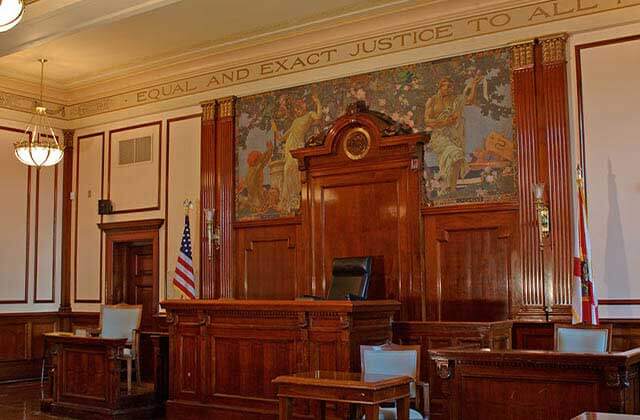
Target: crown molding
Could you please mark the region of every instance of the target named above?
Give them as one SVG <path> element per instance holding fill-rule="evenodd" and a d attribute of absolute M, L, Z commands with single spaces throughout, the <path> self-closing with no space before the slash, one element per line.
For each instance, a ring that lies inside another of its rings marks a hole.
<path fill-rule="evenodd" d="M 640 20 L 640 0 L 540 0 L 536 1 L 497 1 L 482 9 L 478 8 L 434 16 L 432 6 L 413 7 L 401 12 L 346 23 L 329 29 L 315 30 L 293 37 L 289 35 L 269 44 L 235 45 L 219 51 L 188 51 L 183 54 L 183 59 L 151 69 L 143 67 L 127 75 L 110 78 L 85 86 L 68 90 L 53 89 L 55 101 L 51 107 L 64 106 L 60 116 L 64 120 L 73 120 L 189 96 L 203 100 L 201 96 L 219 89 L 224 96 L 224 88 L 320 68 L 441 45 L 447 43 L 510 31 L 515 33 L 524 31 L 537 32 L 546 28 L 554 28 L 566 21 L 582 22 L 573 26 L 576 30 L 597 29 L 598 25 L 610 25 L 611 19 L 602 19 L 602 13 L 613 12 L 619 24 Z M 25 100 L 1 101 L 6 92 L 0 92 L 0 107 L 12 107 L 5 104 L 20 104 L 24 110 Z M 14 83 L 11 95 L 22 96 Z M 589 19 L 593 15 L 601 16 Z"/>

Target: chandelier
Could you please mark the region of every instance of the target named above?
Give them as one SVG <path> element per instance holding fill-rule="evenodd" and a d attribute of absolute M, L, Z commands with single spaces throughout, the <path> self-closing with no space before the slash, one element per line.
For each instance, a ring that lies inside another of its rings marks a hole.
<path fill-rule="evenodd" d="M 65 150 L 60 145 L 47 116 L 43 100 L 44 78 L 44 64 L 48 61 L 45 59 L 40 59 L 41 67 L 41 81 L 40 102 L 36 105 L 35 110 L 21 138 L 14 144 L 16 157 L 25 165 L 38 167 L 51 166 L 59 163 L 63 156 Z"/>
<path fill-rule="evenodd" d="M 22 18 L 24 11 L 24 7 L 23 0 L 0 0 L 0 32 L 5 32 L 12 28 L 19 23 Z"/>

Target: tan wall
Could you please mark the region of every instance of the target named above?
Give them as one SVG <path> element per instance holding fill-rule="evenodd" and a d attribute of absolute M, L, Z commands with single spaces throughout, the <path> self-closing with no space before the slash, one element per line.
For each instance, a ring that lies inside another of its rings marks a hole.
<path fill-rule="evenodd" d="M 77 228 L 77 239 L 72 246 L 78 256 L 72 266 L 72 305 L 74 310 L 97 310 L 105 295 L 104 236 L 100 234 L 97 223 L 161 218 L 167 222 L 160 228 L 160 299 L 175 296 L 173 287 L 165 288 L 167 278 L 171 279 L 183 230 L 184 212 L 182 204 L 186 198 L 193 202 L 194 208 L 190 215 L 195 271 L 198 278 L 199 251 L 198 247 L 199 227 L 199 182 L 200 112 L 200 105 L 82 129 L 76 133 L 76 146 L 79 142 L 79 176 L 74 175 L 74 187 L 78 183 L 76 203 L 78 207 Z M 152 136 L 152 162 L 121 167 L 117 163 L 117 150 L 118 140 L 147 136 Z M 97 214 L 97 199 L 110 197 L 118 213 L 101 217 Z M 104 151 L 101 143 L 104 136 Z M 77 272 L 77 283 L 73 284 Z"/>
<path fill-rule="evenodd" d="M 3 246 L 0 250 L 0 312 L 55 311 L 59 304 L 60 276 L 60 258 L 62 165 L 55 167 L 41 169 L 39 175 L 35 169 L 30 170 L 15 158 L 13 144 L 24 128 L 19 124 L 0 119 L 0 189 L 3 199 L 0 221 L 0 228 Z"/>
<path fill-rule="evenodd" d="M 640 35 L 640 25 L 631 25 L 617 29 L 576 35 L 571 44 L 580 48 L 580 67 L 577 66 L 576 52 L 572 47 L 571 74 L 573 93 L 574 128 L 573 133 L 576 159 L 579 155 L 580 136 L 579 123 L 581 115 L 584 123 L 583 135 L 587 198 L 593 258 L 593 268 L 596 287 L 600 299 L 640 299 L 640 286 L 635 275 L 634 264 L 640 252 L 640 225 L 636 222 L 640 211 L 640 183 L 638 175 L 638 158 L 640 154 L 637 119 L 634 115 L 640 101 L 640 39 L 632 40 L 620 39 L 632 35 Z M 603 305 L 600 309 L 601 317 L 640 317 L 640 305 Z M 582 100 L 582 115 L 579 113 L 580 96 Z"/>
<path fill-rule="evenodd" d="M 73 204 L 72 258 L 78 248 L 78 257 L 72 259 L 71 288 L 73 307 L 77 310 L 96 310 L 99 304 L 76 302 L 76 299 L 97 301 L 104 297 L 101 240 L 95 224 L 101 220 L 97 214 L 98 195 L 106 197 L 108 177 L 109 131 L 161 121 L 161 134 L 154 141 L 159 155 L 159 179 L 153 170 L 138 178 L 136 171 L 113 173 L 111 194 L 117 207 L 131 208 L 156 202 L 158 180 L 160 184 L 160 209 L 141 212 L 120 214 L 102 217 L 103 222 L 157 218 L 167 218 L 168 222 L 160 231 L 160 298 L 165 296 L 165 281 L 171 274 L 182 230 L 182 202 L 188 197 L 199 207 L 199 121 L 195 119 L 171 122 L 167 131 L 167 121 L 200 112 L 199 101 L 231 95 L 246 95 L 333 78 L 503 46 L 524 39 L 564 31 L 573 32 L 569 40 L 569 57 L 570 107 L 573 113 L 572 126 L 572 144 L 577 151 L 577 101 L 575 61 L 571 51 L 576 44 L 640 33 L 640 25 L 618 26 L 623 22 L 640 19 L 638 8 L 634 8 L 523 28 L 375 57 L 229 87 L 68 122 L 67 126 L 77 128 L 76 138 L 97 133 L 104 134 L 104 153 L 98 144 L 102 139 L 94 137 L 81 140 L 79 152 L 80 175 L 73 178 L 76 200 Z M 6 282 L 7 296 L 23 297 L 24 269 L 19 280 L 20 264 L 26 266 L 25 242 L 26 200 L 10 199 L 3 223 L 13 222 L 6 232 L 16 247 L 0 257 L 12 262 L 9 277 L 0 279 L 3 290 Z M 2 187 L 9 197 L 24 195 L 25 176 L 15 164 L 10 146 L 6 146 L 1 158 L 11 162 L 0 167 L 8 175 L 0 177 Z M 45 235 L 52 218 L 47 216 L 39 230 L 41 251 L 38 255 L 38 297 L 45 299 L 50 296 L 46 275 L 53 260 L 46 257 L 45 247 L 52 241 Z M 593 68 L 618 73 L 619 66 L 610 64 L 615 56 L 595 54 Z M 628 91 L 613 94 L 603 85 L 595 86 L 597 94 L 607 94 L 600 99 L 615 102 L 631 96 Z M 619 285 L 601 286 L 603 296 L 618 297 Z M 1 110 L 0 115 L 16 121 L 24 121 L 24 116 L 12 111 Z M 194 211 L 191 218 L 193 239 L 199 237 L 198 214 Z M 43 174 L 41 180 L 43 195 L 51 186 L 51 179 Z M 604 142 L 620 156 L 630 154 L 624 148 Z M 22 305 L 0 305 L 0 311 L 35 307 Z M 616 130 L 633 123 L 633 118 L 617 121 Z M 602 252 L 594 250 L 596 275 L 602 264 L 597 261 Z M 29 301 L 33 301 L 33 279 L 29 278 Z M 0 131 L 0 141 L 11 142 L 9 134 Z M 603 282 L 615 281 L 616 276 L 603 276 Z M 48 213 L 51 209 L 51 202 L 41 204 Z M 596 123 L 601 128 L 608 122 L 603 119 Z M 610 29 L 595 31 L 589 29 L 606 27 Z M 74 240 L 76 220 L 78 240 Z M 590 205 L 595 207 L 594 198 L 590 197 Z M 194 254 L 199 249 L 194 239 Z M 21 122 L 13 125 L 21 128 L 25 124 Z M 48 304 L 40 304 L 36 308 L 46 308 Z M 632 71 L 619 77 L 633 76 Z M 362 33 L 372 30 L 363 26 Z M 105 190 L 99 194 L 103 181 Z M 624 110 L 635 109 L 630 104 Z M 594 225 L 591 230 L 603 229 Z M 604 208 L 591 212 L 608 211 Z M 77 272 L 78 282 L 73 284 Z M 198 256 L 194 255 L 197 267 Z"/>

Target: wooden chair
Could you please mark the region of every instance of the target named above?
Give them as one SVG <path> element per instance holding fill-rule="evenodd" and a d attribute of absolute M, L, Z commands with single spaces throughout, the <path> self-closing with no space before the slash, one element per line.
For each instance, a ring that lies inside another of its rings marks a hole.
<path fill-rule="evenodd" d="M 554 350 L 560 352 L 595 353 L 603 353 L 610 352 L 612 347 L 612 325 L 603 325 L 573 324 L 555 324 L 554 329 Z"/>
<path fill-rule="evenodd" d="M 420 361 L 421 349 L 420 345 L 401 345 L 388 343 L 380 346 L 360 346 L 361 363 L 362 373 L 366 375 L 368 373 L 392 375 L 404 375 L 412 377 L 413 381 L 410 386 L 410 398 L 415 401 L 415 406 L 419 411 L 410 409 L 410 420 L 422 420 L 428 416 L 429 408 L 428 384 L 420 382 Z M 379 418 L 373 420 L 391 420 L 397 418 L 396 407 L 381 407 Z"/>
<path fill-rule="evenodd" d="M 142 305 L 116 304 L 118 305 L 101 305 L 100 320 L 100 335 L 105 338 L 127 338 L 127 342 L 126 346 L 118 357 L 126 362 L 127 370 L 127 391 L 130 395 L 132 384 L 132 372 L 133 364 L 135 361 L 136 379 L 139 386 L 141 383 L 139 353 L 139 330 L 141 322 L 142 312 Z"/>

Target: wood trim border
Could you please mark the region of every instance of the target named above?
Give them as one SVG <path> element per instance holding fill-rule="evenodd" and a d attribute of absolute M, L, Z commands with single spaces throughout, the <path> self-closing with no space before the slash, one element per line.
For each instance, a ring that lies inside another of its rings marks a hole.
<path fill-rule="evenodd" d="M 170 128 L 172 123 L 197 118 L 202 118 L 202 112 L 193 114 L 177 117 L 166 120 L 166 137 L 165 146 L 166 150 L 165 157 L 166 155 L 165 176 L 165 217 L 164 221 L 165 227 L 164 234 L 165 232 L 164 251 L 164 275 L 168 277 L 168 238 L 169 212 L 168 208 L 169 196 L 169 185 L 170 153 L 170 149 L 171 133 Z M 165 276 L 165 298 L 166 300 L 167 292 L 168 280 Z M 202 226 L 200 226 L 200 231 L 202 230 Z M 203 258 L 201 254 L 199 258 Z"/>
<path fill-rule="evenodd" d="M 30 246 L 30 219 L 31 185 L 31 167 L 27 168 L 27 186 L 26 191 L 27 197 L 26 220 L 26 258 L 24 284 L 24 299 L 18 299 L 0 300 L 0 304 L 13 304 L 28 303 L 29 277 Z M 0 126 L 0 130 L 3 130 L 16 133 L 23 133 L 25 131 L 9 127 Z"/>
<path fill-rule="evenodd" d="M 134 213 L 150 211 L 160 210 L 161 206 L 162 176 L 162 120 L 151 122 L 109 130 L 109 145 L 107 165 L 107 199 L 110 200 L 111 184 L 111 168 L 112 164 L 111 160 L 112 156 L 112 134 L 157 125 L 158 127 L 158 165 L 157 199 L 156 206 L 139 208 L 116 210 L 111 213 L 112 215 Z"/>
<path fill-rule="evenodd" d="M 296 225 L 302 225 L 302 216 L 292 216 L 290 217 L 286 217 L 270 219 L 258 219 L 254 220 L 234 221 L 233 224 L 233 228 L 236 229 L 254 228 L 275 226 Z"/>
<path fill-rule="evenodd" d="M 640 299 L 598 299 L 598 305 L 608 306 L 631 305 L 640 305 Z"/>
<path fill-rule="evenodd" d="M 103 283 L 102 266 L 102 260 L 103 246 L 102 233 L 100 233 L 100 238 L 99 291 L 99 299 L 77 299 L 77 270 L 78 230 L 78 205 L 80 198 L 78 191 L 79 187 L 80 164 L 80 141 L 86 138 L 101 137 L 102 152 L 101 155 L 101 186 L 100 197 L 104 197 L 104 171 L 105 137 L 105 132 L 98 132 L 77 137 L 76 155 L 75 192 L 75 213 L 74 266 L 74 272 L 73 287 L 74 291 L 73 298 L 74 303 L 102 303 L 102 287 Z"/>
<path fill-rule="evenodd" d="M 585 181 L 584 186 L 585 198 L 588 194 L 587 182 L 587 175 L 588 169 L 585 161 L 586 157 L 585 142 L 585 137 L 583 92 L 582 69 L 581 51 L 587 49 L 608 45 L 633 41 L 640 39 L 640 35 L 634 35 L 619 38 L 615 38 L 577 45 L 574 46 L 576 65 L 576 75 L 578 111 L 578 121 L 579 159 L 582 170 L 583 177 Z"/>
<path fill-rule="evenodd" d="M 71 312 L 71 260 L 72 244 L 71 237 L 73 228 L 72 223 L 73 203 L 71 199 L 71 195 L 73 190 L 74 144 L 75 130 L 63 130 L 63 137 L 65 152 L 63 159 L 62 188 L 62 200 L 61 205 L 62 209 L 61 250 L 60 302 L 58 312 Z"/>

